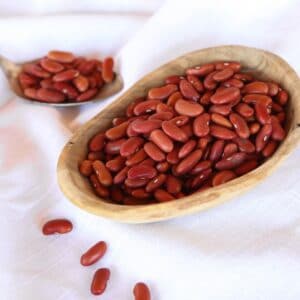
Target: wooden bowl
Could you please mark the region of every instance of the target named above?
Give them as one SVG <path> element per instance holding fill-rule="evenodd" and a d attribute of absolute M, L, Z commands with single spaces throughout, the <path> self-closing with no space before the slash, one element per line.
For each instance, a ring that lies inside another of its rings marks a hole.
<path fill-rule="evenodd" d="M 59 184 L 62 191 L 74 204 L 91 213 L 118 221 L 130 223 L 144 223 L 168 219 L 200 211 L 222 203 L 244 192 L 252 187 L 274 171 L 279 164 L 296 146 L 300 138 L 300 80 L 294 70 L 281 58 L 269 52 L 253 48 L 238 46 L 220 46 L 192 52 L 182 56 L 160 67 L 140 80 L 121 96 L 78 130 L 65 146 L 59 158 L 57 171 Z M 148 205 L 128 206 L 108 203 L 96 196 L 93 191 L 88 180 L 81 175 L 78 170 L 78 163 L 86 157 L 88 142 L 93 135 L 110 127 L 112 119 L 123 114 L 128 104 L 135 99 L 146 94 L 148 89 L 156 86 L 163 85 L 165 77 L 176 74 L 183 74 L 187 68 L 205 63 L 222 60 L 229 61 L 233 60 L 241 62 L 243 66 L 251 70 L 259 78 L 273 80 L 281 84 L 283 88 L 287 90 L 290 96 L 288 112 L 287 136 L 273 156 L 258 168 L 225 184 L 169 202 Z"/>

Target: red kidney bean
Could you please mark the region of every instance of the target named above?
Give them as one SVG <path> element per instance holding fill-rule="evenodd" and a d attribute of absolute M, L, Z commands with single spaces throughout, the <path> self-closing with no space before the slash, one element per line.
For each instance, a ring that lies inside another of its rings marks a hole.
<path fill-rule="evenodd" d="M 195 117 L 201 114 L 203 111 L 204 110 L 202 105 L 181 99 L 179 99 L 175 104 L 175 109 L 178 114 L 190 117 Z"/>
<path fill-rule="evenodd" d="M 46 59 L 48 58 L 43 58 L 42 60 L 41 58 L 40 64 L 44 70 L 45 70 L 51 73 L 56 73 L 60 72 L 64 70 L 64 66 L 61 64 L 52 60 Z"/>
<path fill-rule="evenodd" d="M 81 75 L 79 75 L 79 76 L 73 79 L 73 83 L 79 92 L 83 93 L 83 92 L 87 91 L 87 90 L 89 86 L 89 82 L 87 78 Z"/>
<path fill-rule="evenodd" d="M 265 124 L 260 130 L 257 135 L 256 138 L 256 151 L 258 152 L 262 151 L 265 146 L 267 143 L 272 134 L 272 125 L 270 124 Z"/>
<path fill-rule="evenodd" d="M 254 104 L 259 102 L 267 107 L 271 105 L 272 103 L 272 98 L 269 97 L 269 96 L 257 94 L 248 94 L 244 96 L 242 100 L 246 103 L 249 104 Z"/>
<path fill-rule="evenodd" d="M 180 180 L 172 175 L 168 175 L 166 181 L 166 186 L 168 193 L 172 194 L 176 194 L 180 192 L 182 188 L 182 184 L 181 180 Z"/>
<path fill-rule="evenodd" d="M 149 193 L 155 190 L 164 184 L 167 178 L 167 175 L 163 174 L 159 174 L 148 182 L 145 189 L 147 193 L 148 192 Z"/>
<path fill-rule="evenodd" d="M 130 122 L 126 121 L 122 123 L 121 124 L 111 128 L 106 131 L 105 134 L 106 138 L 110 140 L 116 140 L 121 138 L 125 136 L 126 135 L 126 131 L 129 123 Z"/>
<path fill-rule="evenodd" d="M 104 81 L 108 83 L 112 82 L 114 78 L 113 67 L 114 63 L 113 58 L 109 57 L 108 57 L 104 59 L 102 66 L 102 76 Z"/>
<path fill-rule="evenodd" d="M 204 160 L 200 162 L 191 170 L 191 174 L 195 175 L 200 173 L 205 170 L 211 168 L 212 164 L 213 163 L 209 160 Z"/>
<path fill-rule="evenodd" d="M 165 160 L 165 156 L 164 152 L 161 151 L 159 147 L 155 144 L 151 142 L 149 142 L 144 145 L 144 150 L 149 157 L 155 161 L 159 161 L 157 162 L 163 161 Z"/>
<path fill-rule="evenodd" d="M 155 144 L 163 151 L 167 153 L 172 151 L 174 146 L 173 142 L 172 141 L 162 130 L 158 129 L 155 130 L 150 133 L 150 140 Z"/>
<path fill-rule="evenodd" d="M 26 72 L 21 72 L 19 75 L 18 79 L 22 89 L 24 90 L 25 89 L 31 87 L 35 87 L 37 85 L 38 81 L 39 80 L 35 77 L 31 75 L 24 73 Z M 45 80 L 47 80 L 46 78 Z M 43 79 L 42 81 L 44 81 Z"/>
<path fill-rule="evenodd" d="M 31 63 L 33 64 L 27 64 L 23 66 L 23 71 L 28 74 L 39 78 L 48 78 L 52 75 L 51 74 L 43 69 L 38 65 Z"/>
<path fill-rule="evenodd" d="M 87 177 L 91 175 L 93 171 L 92 163 L 94 163 L 90 160 L 84 160 L 84 162 L 83 160 L 79 166 L 79 170 L 82 175 L 87 176 Z"/>
<path fill-rule="evenodd" d="M 93 185 L 94 190 L 98 196 L 105 198 L 108 198 L 109 194 L 109 192 L 108 188 L 102 185 L 99 181 L 97 175 L 93 174 L 89 177 L 92 187 Z"/>
<path fill-rule="evenodd" d="M 239 115 L 235 113 L 231 113 L 229 116 L 230 121 L 233 125 L 238 136 L 245 139 L 249 138 L 250 134 L 250 132 L 247 124 L 245 120 Z"/>
<path fill-rule="evenodd" d="M 123 123 L 127 120 L 125 117 L 116 117 L 118 118 L 114 118 L 112 121 L 113 126 L 117 126 Z"/>
<path fill-rule="evenodd" d="M 143 145 L 144 141 L 142 138 L 138 137 L 131 137 L 122 144 L 120 148 L 120 152 L 121 156 L 125 156 L 126 157 L 131 155 L 137 152 L 142 145 Z"/>
<path fill-rule="evenodd" d="M 94 171 L 97 176 L 100 183 L 105 186 L 109 186 L 111 185 L 113 181 L 112 176 L 110 172 L 107 168 L 102 161 L 97 160 L 93 162 L 93 167 Z"/>
<path fill-rule="evenodd" d="M 231 128 L 233 127 L 231 122 L 225 117 L 221 115 L 216 113 L 212 113 L 211 116 L 211 120 L 216 124 L 227 128 Z"/>
<path fill-rule="evenodd" d="M 160 162 L 156 165 L 156 169 L 160 172 L 164 173 L 168 171 L 170 167 L 170 164 L 166 161 L 162 161 L 164 162 Z"/>
<path fill-rule="evenodd" d="M 99 295 L 103 294 L 106 288 L 108 280 L 109 280 L 110 276 L 110 270 L 106 268 L 103 268 L 99 269 L 95 272 L 91 286 L 91 293 L 95 295 Z"/>
<path fill-rule="evenodd" d="M 210 168 L 209 168 L 202 171 L 194 177 L 192 181 L 191 186 L 193 189 L 198 188 L 206 181 L 211 177 L 212 173 L 212 169 Z"/>
<path fill-rule="evenodd" d="M 80 74 L 78 70 L 73 69 L 69 69 L 69 70 L 64 71 L 57 74 L 53 76 L 52 80 L 55 82 L 60 82 L 69 81 L 75 78 Z"/>
<path fill-rule="evenodd" d="M 176 75 L 172 75 L 170 76 L 165 79 L 165 83 L 168 84 L 179 84 L 180 80 L 184 78 L 183 77 Z"/>
<path fill-rule="evenodd" d="M 202 93 L 204 92 L 204 88 L 203 84 L 199 79 L 197 76 L 193 75 L 187 75 L 187 79 L 197 91 L 197 92 Z"/>
<path fill-rule="evenodd" d="M 232 109 L 232 106 L 229 104 L 224 104 L 222 105 L 213 105 L 209 108 L 209 112 L 212 113 L 217 113 L 225 116 L 229 115 Z"/>
<path fill-rule="evenodd" d="M 271 96 L 272 97 L 277 95 L 279 90 L 279 88 L 277 84 L 273 82 L 268 82 L 266 83 L 268 86 L 268 92 L 269 96 Z"/>
<path fill-rule="evenodd" d="M 97 160 L 103 160 L 105 159 L 104 154 L 103 152 L 98 152 L 100 151 L 92 152 L 94 151 L 90 152 L 89 152 L 87 157 L 89 161 L 90 160 L 92 161 Z"/>
<path fill-rule="evenodd" d="M 219 82 L 216 82 L 213 78 L 216 73 L 218 73 L 218 71 L 215 71 L 207 75 L 204 79 L 203 84 L 206 89 L 212 91 L 210 90 L 214 90 L 217 87 L 218 83 Z"/>
<path fill-rule="evenodd" d="M 242 92 L 244 94 L 263 94 L 267 95 L 269 90 L 269 87 L 267 83 L 260 81 L 254 81 L 252 82 L 247 84 L 243 87 Z"/>
<path fill-rule="evenodd" d="M 238 137 L 233 140 L 237 145 L 240 151 L 243 152 L 250 153 L 254 153 L 255 151 L 255 147 L 253 143 L 248 139 L 245 139 Z"/>
<path fill-rule="evenodd" d="M 237 152 L 238 152 L 238 146 L 234 143 L 230 143 L 226 145 L 225 146 L 223 152 L 222 158 L 226 158 Z"/>
<path fill-rule="evenodd" d="M 285 121 L 286 116 L 285 112 L 281 112 L 276 115 L 276 116 L 279 122 L 282 123 Z"/>
<path fill-rule="evenodd" d="M 210 161 L 214 162 L 218 161 L 221 157 L 223 152 L 225 143 L 224 140 L 216 140 L 212 145 L 210 153 Z"/>
<path fill-rule="evenodd" d="M 57 82 L 52 85 L 53 86 L 51 87 L 58 91 L 59 91 L 66 95 L 70 100 L 78 97 L 79 93 L 77 91 L 73 86 L 68 83 L 64 82 Z"/>
<path fill-rule="evenodd" d="M 187 124 L 189 120 L 190 119 L 186 116 L 178 116 L 174 118 L 169 121 L 171 122 L 177 126 L 180 127 Z"/>
<path fill-rule="evenodd" d="M 89 145 L 89 150 L 92 151 L 100 151 L 104 148 L 105 144 L 105 135 L 102 133 L 98 133 L 90 140 Z"/>
<path fill-rule="evenodd" d="M 146 159 L 147 155 L 144 149 L 140 149 L 139 151 L 135 153 L 130 157 L 127 158 L 126 162 L 125 162 L 127 166 L 132 166 L 137 164 L 141 162 L 145 159 Z"/>
<path fill-rule="evenodd" d="M 187 69 L 186 72 L 187 75 L 195 75 L 201 77 L 206 75 L 214 71 L 215 69 L 215 65 L 210 63 L 208 64 L 206 64 L 192 68 Z"/>
<path fill-rule="evenodd" d="M 225 183 L 235 178 L 236 178 L 236 174 L 232 171 L 228 170 L 224 170 L 219 172 L 213 177 L 212 185 L 215 186 L 217 186 L 221 184 Z"/>
<path fill-rule="evenodd" d="M 281 106 L 285 106 L 288 101 L 288 95 L 286 91 L 282 90 L 280 90 L 277 95 L 275 99 L 276 99 L 276 100 Z"/>
<path fill-rule="evenodd" d="M 243 152 L 239 152 L 232 154 L 232 155 L 225 158 L 224 158 L 216 163 L 215 167 L 219 170 L 224 170 L 233 169 L 237 167 L 243 163 L 247 158 L 247 154 Z"/>
<path fill-rule="evenodd" d="M 53 220 L 47 221 L 43 226 L 42 231 L 44 235 L 49 235 L 57 233 L 60 234 L 64 234 L 69 232 L 73 229 L 73 225 L 72 224 L 69 220 L 65 219 L 55 219 Z"/>
<path fill-rule="evenodd" d="M 238 167 L 239 168 L 234 169 L 234 172 L 239 176 L 243 175 L 251 171 L 257 167 L 258 165 L 257 161 L 255 160 L 250 160 L 243 163 L 243 164 Z"/>
<path fill-rule="evenodd" d="M 209 134 L 210 128 L 209 126 L 210 122 L 210 116 L 208 113 L 204 113 L 196 118 L 195 119 L 193 123 L 193 131 L 195 135 L 199 137 L 203 137 Z"/>
<path fill-rule="evenodd" d="M 117 187 L 113 187 L 115 188 L 111 189 L 111 196 L 112 200 L 116 203 L 121 204 L 123 203 L 124 195 L 121 190 L 121 189 Z"/>
<path fill-rule="evenodd" d="M 165 202 L 170 201 L 174 199 L 174 196 L 169 193 L 166 191 L 162 189 L 156 189 L 154 193 L 154 196 L 157 201 L 161 202 Z"/>
<path fill-rule="evenodd" d="M 253 80 L 253 76 L 252 75 L 248 73 L 249 74 L 245 73 L 237 73 L 232 76 L 236 79 L 240 80 L 244 82 L 248 82 Z"/>
<path fill-rule="evenodd" d="M 190 140 L 182 146 L 181 147 L 179 150 L 178 154 L 178 158 L 181 159 L 185 157 L 194 150 L 197 144 L 198 143 L 194 140 Z"/>
<path fill-rule="evenodd" d="M 117 172 L 121 170 L 125 165 L 125 161 L 128 162 L 125 158 L 121 156 L 117 156 L 117 157 L 111 160 L 107 161 L 105 165 L 106 165 L 107 169 L 108 169 L 112 172 Z"/>
<path fill-rule="evenodd" d="M 106 153 L 114 155 L 114 154 L 118 154 L 120 153 L 120 149 L 122 145 L 126 142 L 126 139 L 119 139 L 119 140 L 107 142 L 107 144 L 105 146 L 105 151 Z"/>
<path fill-rule="evenodd" d="M 235 132 L 224 127 L 216 125 L 211 125 L 210 128 L 210 134 L 215 137 L 221 139 L 226 140 L 230 140 L 236 137 L 236 136 Z"/>
<path fill-rule="evenodd" d="M 162 128 L 165 134 L 166 134 L 175 141 L 182 142 L 186 142 L 188 139 L 188 137 L 185 132 L 178 127 L 172 122 L 166 121 L 165 120 L 162 124 Z"/>
<path fill-rule="evenodd" d="M 36 95 L 38 100 L 45 102 L 54 103 L 60 103 L 64 101 L 65 99 L 65 95 L 62 93 L 58 91 L 53 90 L 49 89 L 42 88 L 38 89 Z"/>
<path fill-rule="evenodd" d="M 256 119 L 263 125 L 269 123 L 270 123 L 270 115 L 269 115 L 267 107 L 263 104 L 259 102 L 255 103 L 255 111 Z"/>
<path fill-rule="evenodd" d="M 178 154 L 180 149 L 179 147 L 175 147 L 172 151 L 168 153 L 166 159 L 168 163 L 174 165 L 172 164 L 176 164 L 178 163 L 180 159 L 179 160 Z"/>
<path fill-rule="evenodd" d="M 133 110 L 134 114 L 138 116 L 147 113 L 151 113 L 156 110 L 157 105 L 161 102 L 158 100 L 148 100 L 146 101 L 140 102 L 136 104 Z"/>
<path fill-rule="evenodd" d="M 48 52 L 47 57 L 51 60 L 53 60 L 62 63 L 70 63 L 74 61 L 75 57 L 71 52 L 62 51 L 54 50 L 53 50 Z"/>
<path fill-rule="evenodd" d="M 280 123 L 278 119 L 274 116 L 271 117 L 272 133 L 272 139 L 278 141 L 282 141 L 285 137 L 285 132 Z"/>
<path fill-rule="evenodd" d="M 224 86 L 227 87 L 235 87 L 241 89 L 244 85 L 243 81 L 233 78 L 232 78 L 228 80 L 227 80 L 221 84 Z"/>
<path fill-rule="evenodd" d="M 94 245 L 84 253 L 81 257 L 80 263 L 84 266 L 89 266 L 95 263 L 101 259 L 104 255 L 107 249 L 107 246 L 105 242 L 104 241 L 100 241 Z"/>
<path fill-rule="evenodd" d="M 263 156 L 267 158 L 271 156 L 275 151 L 278 146 L 278 143 L 276 141 L 270 140 L 272 141 L 269 141 L 265 147 L 262 152 Z"/>
<path fill-rule="evenodd" d="M 133 179 L 127 178 L 125 181 L 125 185 L 131 188 L 137 188 L 145 186 L 149 181 L 149 179 L 147 178 L 137 178 Z"/>
<path fill-rule="evenodd" d="M 135 299 L 136 300 L 151 300 L 151 298 L 150 291 L 148 287 L 145 283 L 139 282 L 134 287 L 133 292 Z"/>
<path fill-rule="evenodd" d="M 90 89 L 80 94 L 76 99 L 77 103 L 78 102 L 86 101 L 91 99 L 98 93 L 98 89 L 96 88 L 92 88 L 94 89 Z"/>
<path fill-rule="evenodd" d="M 216 105 L 225 104 L 238 100 L 240 96 L 240 91 L 238 88 L 232 87 L 228 87 L 230 88 L 226 88 L 220 91 L 217 91 L 210 99 L 213 104 L 218 104 Z"/>
<path fill-rule="evenodd" d="M 156 176 L 157 172 L 157 170 L 153 167 L 145 165 L 134 165 L 136 166 L 132 166 L 128 171 L 127 176 L 129 179 L 151 179 Z"/>
<path fill-rule="evenodd" d="M 179 86 L 181 94 L 186 98 L 189 99 L 196 101 L 200 98 L 200 96 L 198 92 L 192 84 L 188 81 L 184 79 L 180 81 Z"/>
<path fill-rule="evenodd" d="M 177 173 L 181 174 L 185 174 L 191 170 L 192 170 L 194 166 L 198 163 L 201 158 L 203 154 L 203 152 L 201 149 L 197 149 L 191 153 L 186 157 L 178 164 L 176 169 Z"/>
<path fill-rule="evenodd" d="M 151 99 L 160 99 L 162 100 L 168 98 L 170 95 L 178 90 L 177 85 L 173 84 L 167 84 L 167 85 L 157 88 L 153 88 L 149 90 L 148 94 L 148 98 Z"/>
<path fill-rule="evenodd" d="M 235 106 L 235 108 L 236 112 L 240 114 L 241 116 L 245 118 L 252 117 L 254 113 L 254 109 L 252 107 L 245 103 L 239 103 L 239 104 Z"/>
<path fill-rule="evenodd" d="M 96 62 L 93 60 L 86 60 L 84 61 L 83 61 L 79 64 L 77 68 L 80 72 L 81 74 L 86 75 L 86 76 L 91 74 L 95 69 L 96 67 Z"/>
<path fill-rule="evenodd" d="M 238 62 L 233 61 L 231 62 L 219 62 L 215 63 L 215 66 L 216 70 L 222 70 L 226 68 L 230 68 L 235 72 L 239 72 L 241 69 L 241 64 Z"/>
<path fill-rule="evenodd" d="M 131 126 L 132 126 L 133 131 L 140 134 L 147 134 L 151 132 L 155 129 L 157 129 L 161 127 L 162 121 L 160 120 L 144 120 L 138 119 L 133 121 Z"/>
<path fill-rule="evenodd" d="M 158 113 L 167 112 L 172 112 L 172 113 L 174 112 L 173 108 L 168 106 L 167 104 L 161 102 L 161 103 L 158 104 L 156 108 L 156 112 Z"/>
<path fill-rule="evenodd" d="M 147 119 L 150 120 L 159 120 L 166 121 L 171 120 L 174 116 L 175 115 L 171 112 L 159 112 L 161 113 L 156 113 L 152 115 Z"/>
<path fill-rule="evenodd" d="M 228 67 L 229 68 L 225 68 L 215 73 L 212 78 L 216 81 L 218 82 L 222 82 L 227 80 L 233 76 L 234 72 L 234 70 L 232 68 Z"/>
<path fill-rule="evenodd" d="M 167 101 L 167 105 L 171 107 L 175 107 L 174 106 L 178 99 L 184 98 L 183 97 L 183 96 L 180 92 L 176 92 L 171 95 L 169 97 Z"/>
<path fill-rule="evenodd" d="M 249 128 L 250 132 L 253 136 L 255 134 L 259 131 L 260 127 L 260 124 L 256 122 L 251 124 L 250 124 Z"/>
<path fill-rule="evenodd" d="M 127 166 L 125 167 L 117 173 L 113 179 L 113 183 L 117 185 L 118 184 L 120 184 L 124 182 L 127 176 L 127 171 L 128 173 L 129 167 Z"/>
<path fill-rule="evenodd" d="M 150 194 L 145 191 L 146 190 L 142 188 L 138 188 L 138 189 L 133 190 L 131 194 L 134 197 L 138 199 L 145 199 L 149 198 Z"/>
<path fill-rule="evenodd" d="M 283 111 L 283 107 L 278 104 L 275 102 L 273 102 L 272 105 L 272 112 L 277 112 L 278 113 Z"/>

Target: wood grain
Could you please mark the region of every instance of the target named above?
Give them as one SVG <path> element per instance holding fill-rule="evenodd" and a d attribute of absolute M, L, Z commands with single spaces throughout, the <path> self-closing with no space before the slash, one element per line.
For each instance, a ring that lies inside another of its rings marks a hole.
<path fill-rule="evenodd" d="M 281 163 L 296 146 L 300 139 L 300 80 L 294 70 L 281 58 L 269 52 L 253 48 L 238 46 L 221 46 L 197 51 L 182 56 L 157 69 L 140 80 L 110 105 L 79 129 L 65 146 L 59 159 L 57 171 L 59 184 L 62 191 L 75 205 L 87 211 L 97 215 L 123 222 L 134 223 L 152 222 L 176 217 L 200 211 L 222 203 L 242 193 L 251 188 L 273 172 L 277 166 Z M 108 203 L 102 200 L 94 194 L 87 180 L 78 173 L 78 162 L 84 159 L 87 153 L 87 144 L 90 138 L 99 131 L 103 131 L 111 126 L 111 121 L 114 117 L 122 115 L 127 105 L 137 97 L 144 96 L 150 87 L 162 85 L 166 76 L 177 74 L 184 74 L 185 69 L 201 64 L 220 60 L 233 60 L 241 62 L 243 66 L 254 72 L 257 77 L 264 79 L 273 80 L 279 83 L 289 92 L 290 98 L 288 112 L 287 136 L 273 156 L 257 169 L 245 175 L 220 186 L 208 189 L 200 193 L 196 193 L 186 197 L 171 202 L 148 205 L 134 206 L 124 206 Z"/>

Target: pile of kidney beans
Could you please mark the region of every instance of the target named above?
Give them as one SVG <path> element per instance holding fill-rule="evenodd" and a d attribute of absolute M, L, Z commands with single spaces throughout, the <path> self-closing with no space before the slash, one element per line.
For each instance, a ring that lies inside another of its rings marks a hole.
<path fill-rule="evenodd" d="M 107 249 L 107 245 L 104 241 L 100 241 L 87 250 L 81 257 L 80 261 L 81 265 L 87 267 L 92 265 L 98 262 L 105 254 Z M 50 220 L 43 225 L 42 231 L 44 235 L 61 234 L 65 234 L 71 232 L 73 228 L 72 222 L 66 219 L 54 219 Z M 99 268 L 94 274 L 90 289 L 92 294 L 96 295 L 100 295 L 104 293 L 108 282 L 110 278 L 110 270 L 107 268 Z M 151 300 L 151 296 L 150 291 L 147 285 L 143 282 L 139 282 L 135 284 L 133 290 L 133 294 L 136 300 Z"/>
<path fill-rule="evenodd" d="M 249 73 L 242 72 L 240 62 L 215 62 L 187 69 L 185 75 L 176 75 L 167 77 L 163 85 L 151 88 L 144 98 L 135 99 L 127 108 L 125 116 L 113 119 L 111 128 L 97 134 L 89 141 L 87 158 L 79 164 L 80 173 L 89 178 L 95 192 L 99 196 L 115 203 L 129 205 L 154 203 L 172 200 L 227 182 L 252 170 L 261 164 L 272 155 L 286 134 L 284 127 L 286 117 L 285 110 L 289 95 L 275 82 L 259 80 Z"/>
<path fill-rule="evenodd" d="M 71 102 L 80 102 L 89 100 L 96 96 L 100 89 L 107 83 L 112 82 L 114 78 L 113 65 L 113 60 L 110 56 L 102 61 L 95 59 L 87 59 L 83 57 L 76 57 L 72 52 L 54 51 L 50 51 L 46 56 L 34 63 L 29 63 L 24 65 L 18 77 L 20 86 L 23 92 L 25 97 L 42 102 L 54 103 Z"/>

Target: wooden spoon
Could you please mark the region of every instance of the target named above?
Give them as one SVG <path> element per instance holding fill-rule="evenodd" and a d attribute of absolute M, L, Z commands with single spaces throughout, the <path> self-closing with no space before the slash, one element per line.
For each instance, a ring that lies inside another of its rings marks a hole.
<path fill-rule="evenodd" d="M 92 99 L 87 101 L 79 102 L 72 102 L 54 103 L 40 102 L 35 100 L 29 99 L 25 97 L 21 88 L 18 81 L 18 76 L 22 69 L 25 64 L 37 62 L 38 60 L 31 61 L 19 64 L 17 64 L 0 55 L 0 66 L 3 70 L 7 78 L 10 85 L 12 91 L 21 99 L 27 102 L 34 104 L 44 105 L 49 106 L 64 107 L 77 106 L 98 101 L 109 97 L 119 92 L 123 87 L 123 82 L 121 77 L 118 73 L 114 80 L 110 83 L 105 85 L 101 88 L 96 96 Z"/>
<path fill-rule="evenodd" d="M 78 130 L 66 145 L 60 156 L 57 169 L 59 185 L 64 194 L 76 205 L 85 210 L 94 214 L 123 222 L 134 223 L 144 223 L 168 219 L 200 211 L 222 203 L 250 189 L 274 171 L 276 167 L 280 164 L 297 145 L 300 139 L 300 80 L 295 71 L 281 58 L 269 52 L 253 48 L 238 46 L 222 46 L 196 51 L 182 56 L 157 69 L 140 80 L 110 105 Z M 225 184 L 202 191 L 177 200 L 156 204 L 133 206 L 126 206 L 109 203 L 95 195 L 87 179 L 78 172 L 78 163 L 85 159 L 87 152 L 87 145 L 90 138 L 100 131 L 104 131 L 110 126 L 113 118 L 122 115 L 128 104 L 137 98 L 146 95 L 149 88 L 162 85 L 166 77 L 172 75 L 182 75 L 187 68 L 215 61 L 234 61 L 240 61 L 243 66 L 251 70 L 257 78 L 272 80 L 279 83 L 282 87 L 288 91 L 290 97 L 287 115 L 287 136 L 273 156 L 258 168 Z"/>

